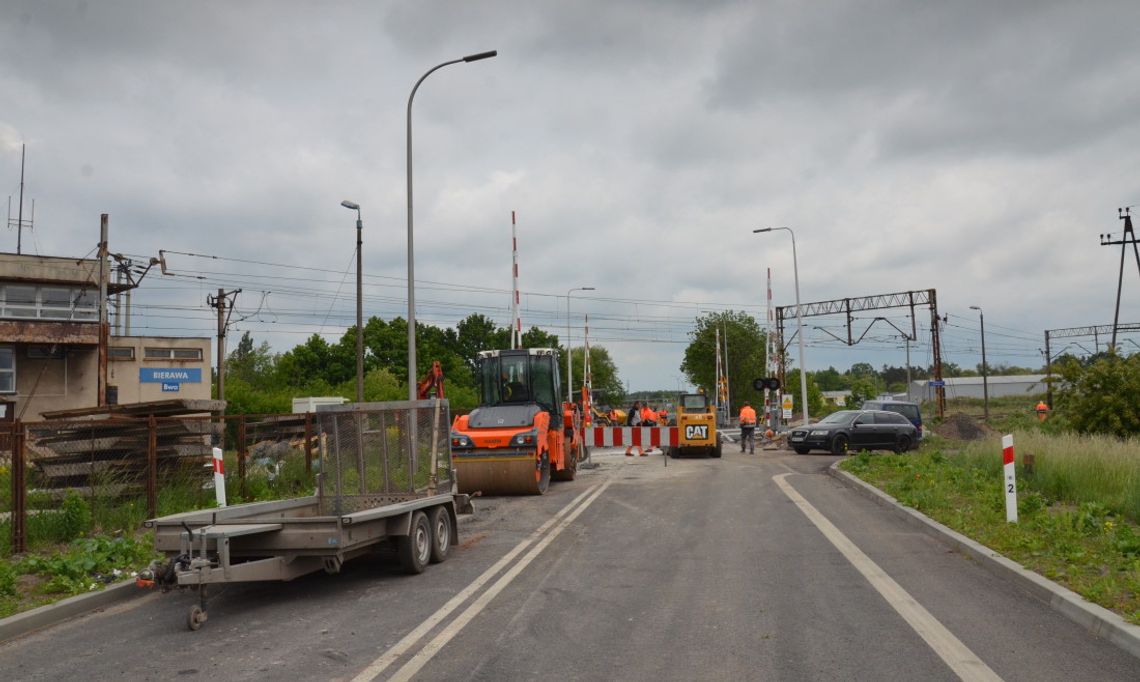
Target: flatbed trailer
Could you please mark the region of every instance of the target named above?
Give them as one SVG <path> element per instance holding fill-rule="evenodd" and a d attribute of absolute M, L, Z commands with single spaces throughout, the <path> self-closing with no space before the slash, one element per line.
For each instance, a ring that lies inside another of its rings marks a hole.
<path fill-rule="evenodd" d="M 159 585 L 165 592 L 175 588 L 198 590 L 200 600 L 187 615 L 187 626 L 196 631 L 207 618 L 206 604 L 209 585 L 274 580 L 287 581 L 312 572 L 338 573 L 344 562 L 387 545 L 394 547 L 405 573 L 421 573 L 428 564 L 445 561 L 457 537 L 457 514 L 471 511 L 469 496 L 457 493 L 451 461 L 446 400 L 424 400 L 338 406 L 320 410 L 313 419 L 319 426 L 321 472 L 317 495 L 175 514 L 146 521 L 144 525 L 154 531 L 155 547 L 166 559 L 151 566 L 139 583 Z"/>

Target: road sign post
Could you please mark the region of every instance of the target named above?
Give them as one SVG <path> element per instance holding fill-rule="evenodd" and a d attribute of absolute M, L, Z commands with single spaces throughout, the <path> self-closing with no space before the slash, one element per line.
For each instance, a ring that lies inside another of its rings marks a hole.
<path fill-rule="evenodd" d="M 1012 433 L 1002 437 L 1005 497 L 1006 503 L 1006 517 L 1008 523 L 1018 523 L 1015 471 L 1015 459 Z"/>

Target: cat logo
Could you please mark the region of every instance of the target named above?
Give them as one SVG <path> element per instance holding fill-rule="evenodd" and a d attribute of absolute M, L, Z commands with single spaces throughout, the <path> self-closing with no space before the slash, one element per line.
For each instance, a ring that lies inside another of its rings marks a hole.
<path fill-rule="evenodd" d="M 706 440 L 708 437 L 708 425 L 702 424 L 691 424 L 685 426 L 685 436 L 686 440 Z"/>

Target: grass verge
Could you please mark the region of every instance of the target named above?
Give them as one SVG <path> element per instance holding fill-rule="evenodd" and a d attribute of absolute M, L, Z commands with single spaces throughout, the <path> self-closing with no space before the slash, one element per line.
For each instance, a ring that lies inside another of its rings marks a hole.
<path fill-rule="evenodd" d="M 1031 432 L 1014 434 L 1018 453 L 1033 452 L 1035 464 L 1031 472 L 1018 463 L 1018 524 L 1006 523 L 1000 443 L 989 439 L 968 444 L 952 455 L 926 445 L 918 455 L 875 455 L 860 453 L 845 460 L 840 467 L 911 507 L 1118 614 L 1131 623 L 1140 625 L 1140 539 L 1135 494 L 1140 466 L 1140 444 L 1073 436 L 1053 437 Z"/>

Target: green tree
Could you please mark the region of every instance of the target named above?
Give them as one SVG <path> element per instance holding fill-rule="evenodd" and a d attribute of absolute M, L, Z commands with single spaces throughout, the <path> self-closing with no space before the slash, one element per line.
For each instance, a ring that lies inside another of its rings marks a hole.
<path fill-rule="evenodd" d="M 619 377 L 617 369 L 607 349 L 600 346 L 590 346 L 591 384 L 593 390 L 601 396 L 600 400 L 606 404 L 621 404 L 624 394 L 624 387 Z M 582 376 L 584 352 L 584 347 L 577 347 L 572 350 L 572 362 L 575 375 L 575 388 L 580 389 L 582 382 Z"/>
<path fill-rule="evenodd" d="M 1140 354 L 1122 358 L 1114 354 L 1107 354 L 1086 367 L 1078 362 L 1066 362 L 1058 369 L 1063 381 L 1056 394 L 1057 411 L 1080 433 L 1104 433 L 1123 438 L 1140 434 Z"/>
<path fill-rule="evenodd" d="M 717 329 L 721 330 L 722 351 L 727 344 L 726 364 L 730 378 L 730 403 L 734 408 L 747 399 L 755 405 L 762 405 L 763 393 L 752 388 L 753 379 L 765 377 L 765 359 L 766 337 L 755 319 L 744 311 L 725 311 L 706 314 L 696 318 L 680 369 L 691 384 L 704 387 L 712 394 L 715 389 L 715 366 Z"/>
<path fill-rule="evenodd" d="M 505 327 L 497 327 L 492 320 L 480 314 L 472 314 L 457 324 L 456 351 L 473 373 L 478 352 L 485 350 L 504 349 L 509 347 L 509 330 Z"/>
<path fill-rule="evenodd" d="M 524 332 L 521 338 L 521 348 L 553 348 L 561 351 L 563 348 L 560 343 L 558 336 L 544 331 L 533 325 L 530 329 Z"/>
<path fill-rule="evenodd" d="M 847 377 L 837 371 L 835 367 L 831 366 L 826 369 L 815 372 L 809 372 L 809 376 L 813 378 L 822 391 L 836 391 L 848 389 L 850 383 Z"/>
<path fill-rule="evenodd" d="M 802 413 L 800 375 L 800 370 L 796 368 L 787 372 L 787 384 L 782 388 L 783 393 L 793 395 L 795 404 L 792 421 L 796 421 L 802 419 Z M 822 391 L 812 378 L 811 372 L 807 372 L 808 409 L 809 417 L 813 416 L 817 418 L 825 412 L 825 403 Z"/>

